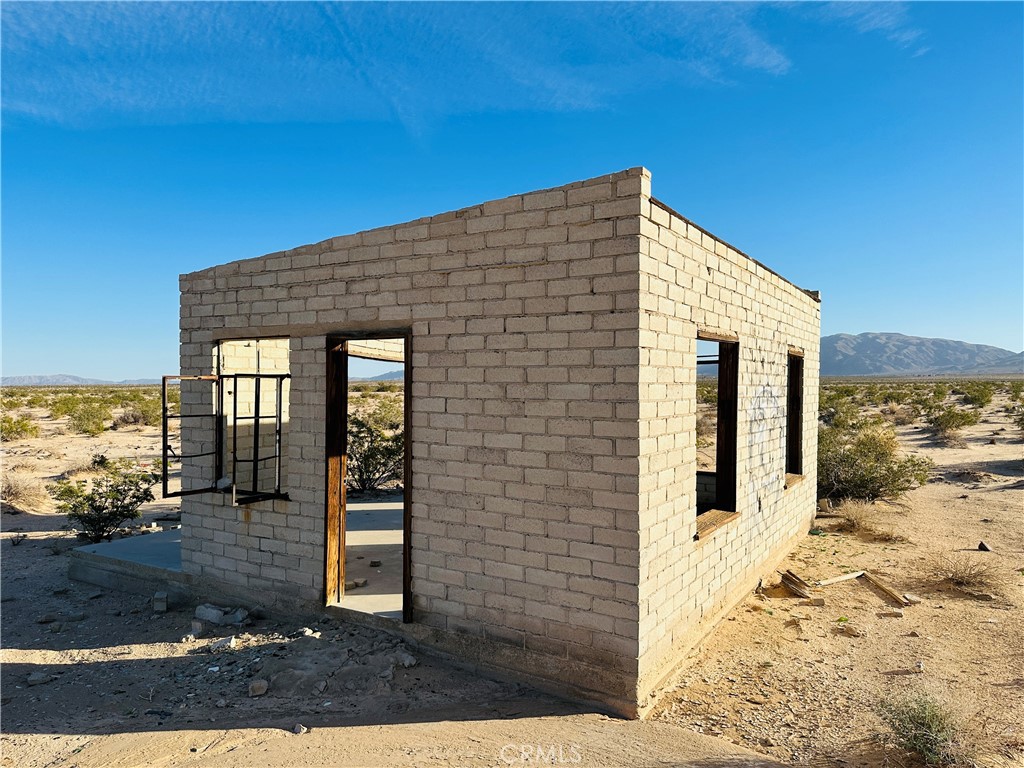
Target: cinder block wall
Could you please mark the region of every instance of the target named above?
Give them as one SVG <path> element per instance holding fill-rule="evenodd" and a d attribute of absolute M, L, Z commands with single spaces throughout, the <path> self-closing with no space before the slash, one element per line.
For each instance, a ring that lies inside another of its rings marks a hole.
<path fill-rule="evenodd" d="M 323 600 L 326 336 L 333 332 L 412 330 L 412 574 L 416 627 L 433 641 L 455 638 L 482 658 L 603 701 L 626 715 L 636 715 L 681 654 L 790 544 L 813 514 L 819 309 L 809 296 L 650 199 L 650 173 L 637 169 L 225 265 L 182 277 L 182 373 L 210 373 L 217 340 L 282 336 L 291 338 L 287 491 L 292 499 L 234 509 L 212 494 L 183 498 L 183 561 L 186 571 L 286 605 L 318 608 Z M 696 331 L 732 332 L 740 341 L 738 518 L 698 543 L 692 540 L 696 527 Z M 806 352 L 804 453 L 808 476 L 783 491 L 786 354 L 790 345 Z M 212 444 L 212 425 L 202 419 L 185 433 L 192 448 Z M 201 391 L 185 387 L 183 408 L 210 408 Z M 186 484 L 199 474 L 186 467 Z"/>
<path fill-rule="evenodd" d="M 639 687 L 642 710 L 654 689 L 723 613 L 752 589 L 759 577 L 774 566 L 808 528 L 815 506 L 820 315 L 818 300 L 650 198 L 642 200 L 640 278 L 640 628 Z M 739 341 L 737 448 L 737 518 L 696 542 L 696 339 L 699 331 L 733 337 Z M 805 355 L 803 422 L 803 479 L 786 490 L 785 451 L 788 354 L 793 347 Z"/>
<path fill-rule="evenodd" d="M 287 600 L 317 605 L 323 594 L 325 336 L 333 331 L 411 329 L 413 355 L 412 578 L 417 623 L 515 652 L 513 665 L 607 700 L 626 713 L 635 709 L 638 644 L 638 279 L 640 199 L 648 174 L 636 169 L 546 191 L 512 197 L 394 227 L 378 229 L 182 276 L 182 371 L 208 374 L 214 342 L 223 338 L 291 337 L 288 501 L 235 509 L 210 494 L 183 499 L 184 530 L 197 540 L 182 550 L 186 570 Z M 198 427 L 191 438 L 198 443 L 212 439 Z"/>

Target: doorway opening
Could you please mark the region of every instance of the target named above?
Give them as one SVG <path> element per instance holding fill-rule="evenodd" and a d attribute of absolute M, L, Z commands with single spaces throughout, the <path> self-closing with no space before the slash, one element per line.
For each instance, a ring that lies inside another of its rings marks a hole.
<path fill-rule="evenodd" d="M 325 604 L 391 619 L 412 622 L 410 541 L 411 535 L 411 335 L 407 331 L 373 334 L 338 334 L 327 337 Z"/>

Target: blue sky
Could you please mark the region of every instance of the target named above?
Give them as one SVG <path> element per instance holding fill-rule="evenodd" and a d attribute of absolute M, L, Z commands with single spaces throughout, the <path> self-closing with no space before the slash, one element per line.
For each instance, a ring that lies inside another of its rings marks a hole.
<path fill-rule="evenodd" d="M 2 222 L 3 374 L 67 373 L 109 379 L 148 377 L 177 371 L 177 274 L 642 164 L 652 170 L 654 196 L 804 287 L 823 291 L 823 333 L 882 331 L 951 338 L 1021 350 L 1024 341 L 1024 4 L 399 4 L 7 3 L 2 4 Z"/>

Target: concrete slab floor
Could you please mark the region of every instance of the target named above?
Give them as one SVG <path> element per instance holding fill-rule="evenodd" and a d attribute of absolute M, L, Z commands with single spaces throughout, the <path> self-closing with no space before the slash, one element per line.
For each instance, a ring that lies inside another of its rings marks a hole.
<path fill-rule="evenodd" d="M 84 546 L 76 549 L 83 552 L 117 560 L 121 560 L 176 572 L 181 572 L 181 529 L 175 529 L 150 534 L 134 535 L 123 539 Z"/>
<path fill-rule="evenodd" d="M 380 500 L 368 501 L 349 501 L 346 505 L 346 530 L 345 541 L 346 563 L 344 578 L 346 582 L 367 578 L 366 586 L 348 590 L 338 605 L 348 609 L 401 621 L 402 613 L 403 560 L 403 505 L 401 493 Z M 371 567 L 370 562 L 380 561 L 380 566 Z"/>

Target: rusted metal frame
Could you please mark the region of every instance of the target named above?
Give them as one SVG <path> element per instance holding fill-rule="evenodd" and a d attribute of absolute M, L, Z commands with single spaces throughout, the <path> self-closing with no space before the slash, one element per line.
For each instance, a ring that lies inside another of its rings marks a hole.
<path fill-rule="evenodd" d="M 208 492 L 216 490 L 217 465 L 215 461 L 215 476 L 211 487 L 183 490 L 172 493 L 169 489 L 169 455 L 175 453 L 169 443 L 169 422 L 171 418 L 176 418 L 180 422 L 188 418 L 205 418 L 208 414 L 170 414 L 167 398 L 167 386 L 169 381 L 209 381 L 213 382 L 218 395 L 220 391 L 220 377 L 216 375 L 164 375 L 161 381 L 162 415 L 162 449 L 161 488 L 163 498 L 172 498 Z M 180 462 L 185 459 L 198 458 L 217 454 L 216 450 L 191 454 L 174 454 Z M 219 411 L 215 418 L 219 418 Z"/>

